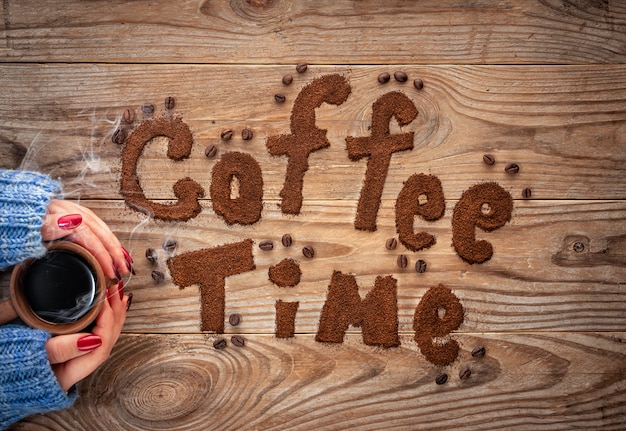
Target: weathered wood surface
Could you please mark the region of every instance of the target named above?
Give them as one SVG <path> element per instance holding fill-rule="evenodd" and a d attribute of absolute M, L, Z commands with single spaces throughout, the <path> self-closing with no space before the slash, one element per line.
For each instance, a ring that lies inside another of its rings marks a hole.
<path fill-rule="evenodd" d="M 192 336 L 127 335 L 120 340 L 111 359 L 82 384 L 80 400 L 72 410 L 31 419 L 28 429 L 119 430 L 175 429 L 180 430 L 330 430 L 347 429 L 370 430 L 412 429 L 499 430 L 623 429 L 625 392 L 624 377 L 626 362 L 624 333 L 571 333 L 456 336 L 463 346 L 458 363 L 449 368 L 450 381 L 439 387 L 432 382 L 439 371 L 423 359 L 411 337 L 402 337 L 403 347 L 387 350 L 365 347 L 357 337 L 351 337 L 342 345 L 321 345 L 308 336 L 300 336 L 294 340 L 277 340 L 267 336 L 249 337 L 246 347 L 216 351 L 212 346 L 212 337 Z M 489 353 L 482 359 L 473 359 L 469 352 L 477 345 L 485 345 Z M 469 379 L 460 381 L 457 373 L 466 365 L 472 371 Z"/>
<path fill-rule="evenodd" d="M 626 5 L 622 0 L 468 1 L 459 0 L 431 1 L 326 0 L 312 2 L 293 0 L 203 0 L 136 2 L 117 0 L 105 3 L 62 0 L 51 2 L 16 1 L 4 0 L 0 23 L 0 61 L 17 62 L 83 62 L 291 64 L 301 61 L 325 64 L 417 64 L 623 63 L 626 58 Z"/>
<path fill-rule="evenodd" d="M 626 193 L 626 66 L 403 66 L 410 79 L 407 83 L 390 82 L 384 85 L 377 83 L 378 73 L 398 70 L 395 66 L 357 67 L 311 67 L 303 76 L 294 72 L 293 67 L 132 65 L 0 65 L 0 74 L 5 78 L 0 93 L 0 117 L 3 123 L 0 139 L 9 154 L 0 164 L 9 163 L 30 149 L 23 164 L 63 178 L 70 193 L 80 186 L 80 197 L 119 198 L 119 175 L 121 147 L 110 141 L 127 106 L 136 109 L 139 123 L 147 118 L 139 108 L 144 103 L 154 103 L 158 115 L 165 115 L 163 101 L 167 95 L 175 96 L 178 104 L 171 115 L 180 115 L 193 131 L 195 145 L 188 160 L 173 162 L 165 157 L 167 141 L 160 140 L 147 146 L 139 167 L 145 194 L 151 198 L 171 198 L 173 181 L 187 175 L 209 190 L 211 169 L 219 158 L 209 160 L 203 155 L 206 145 L 217 145 L 219 152 L 240 151 L 252 154 L 264 170 L 264 199 L 275 200 L 283 186 L 286 157 L 271 157 L 266 148 L 267 136 L 289 133 L 289 119 L 293 103 L 302 87 L 316 77 L 332 73 L 345 75 L 353 89 L 349 99 L 339 107 L 324 105 L 317 110 L 317 127 L 327 130 L 331 147 L 311 154 L 304 192 L 306 200 L 359 198 L 367 161 L 351 162 L 346 154 L 346 136 L 369 136 L 373 102 L 388 91 L 403 91 L 419 110 L 418 117 L 401 131 L 415 133 L 414 150 L 394 154 L 382 199 L 396 199 L 404 181 L 413 173 L 424 172 L 440 177 L 446 198 L 455 200 L 472 184 L 486 180 L 497 181 L 517 198 L 524 187 L 531 187 L 537 199 L 622 199 Z M 510 161 L 522 166 L 519 175 L 506 175 L 502 169 Z M 227 143 L 220 141 L 220 132 L 227 127 L 235 130 L 235 138 Z M 488 151 L 496 156 L 497 164 L 489 168 L 482 163 L 482 155 Z M 242 141 L 240 134 L 243 127 L 251 127 L 256 134 L 252 141 Z M 295 82 L 286 88 L 280 81 L 285 72 L 295 74 Z M 276 92 L 285 92 L 288 102 L 278 105 L 273 97 Z M 410 81 L 420 77 L 426 85 L 418 92 Z M 400 132 L 392 120 L 392 132 Z"/>
<path fill-rule="evenodd" d="M 254 430 L 509 429 L 624 429 L 626 422 L 626 300 L 626 5 L 624 1 L 590 0 L 498 2 L 470 1 L 417 2 L 256 0 L 156 2 L 7 1 L 3 1 L 0 28 L 0 166 L 36 169 L 62 179 L 68 197 L 83 202 L 108 222 L 135 258 L 137 274 L 126 283 L 134 298 L 123 335 L 109 360 L 79 386 L 81 397 L 71 410 L 25 419 L 13 429 L 79 430 L 230 429 Z M 148 199 L 171 201 L 173 182 L 188 175 L 209 191 L 212 168 L 228 150 L 249 153 L 260 163 L 265 184 L 262 220 L 251 226 L 229 226 L 215 213 L 207 193 L 200 215 L 185 223 L 154 221 L 126 206 L 119 192 L 121 146 L 110 142 L 124 109 L 135 108 L 139 119 L 127 132 L 147 118 L 139 109 L 143 103 L 154 103 L 158 115 L 180 115 L 196 140 L 190 158 L 177 163 L 165 159 L 166 141 L 158 138 L 147 146 L 138 169 Z M 226 336 L 243 335 L 247 345 L 218 351 L 211 346 L 217 335 L 200 332 L 199 288 L 173 285 L 160 245 L 169 237 L 178 241 L 177 254 L 252 238 L 255 270 L 226 278 L 226 314 L 241 313 L 243 322 L 236 328 L 226 325 Z M 313 341 L 333 269 L 355 274 L 362 298 L 381 274 L 397 278 L 400 347 L 387 350 L 364 345 L 359 328 L 350 328 L 344 344 L 330 345 Z M 317 77 L 332 73 L 348 77 L 353 92 L 343 105 L 317 108 L 317 126 L 326 130 L 331 147 L 312 154 L 304 183 L 302 214 L 282 215 L 279 206 L 287 160 L 270 157 L 266 147 L 267 137 L 288 132 L 292 104 L 301 88 Z M 347 158 L 345 136 L 369 136 L 373 101 L 393 89 L 404 92 L 420 110 L 416 120 L 401 128 L 392 122 L 392 133 L 415 131 L 415 149 L 393 155 L 374 232 L 357 231 L 353 225 L 367 161 L 352 162 Z M 497 182 L 515 198 L 511 222 L 491 233 L 478 232 L 477 237 L 492 242 L 496 254 L 484 265 L 467 265 L 452 250 L 451 212 L 464 190 L 484 180 Z M 419 171 L 439 177 L 446 197 L 445 217 L 435 222 L 415 221 L 415 228 L 434 234 L 438 244 L 418 253 L 385 250 L 385 240 L 394 235 L 395 201 L 404 181 Z M 463 325 L 451 335 L 462 347 L 458 360 L 446 368 L 428 363 L 414 341 L 413 313 L 428 288 L 441 282 L 451 288 L 466 310 Z M 289 256 L 301 262 L 302 281 L 294 288 L 278 288 L 268 280 L 268 268 Z M 275 338 L 275 301 L 300 301 L 294 339 Z M 143 256 L 147 246 L 159 250 L 158 268 L 165 272 L 165 281 L 156 284 L 149 275 L 153 267 Z M 378 84 L 377 74 L 401 70 L 410 75 L 407 83 Z M 479 344 L 487 347 L 487 357 L 477 360 L 468 353 Z M 225 127 L 235 130 L 235 138 L 225 145 L 218 137 Z M 400 271 L 395 260 L 400 252 L 409 255 L 409 268 Z M 429 263 L 426 273 L 417 275 L 412 266 L 420 257 Z M 502 171 L 508 161 L 520 164 L 520 173 L 509 176 Z M 238 136 L 243 127 L 252 127 L 256 136 L 246 143 Z M 167 95 L 176 97 L 176 109 L 166 113 L 162 102 Z M 220 148 L 216 159 L 206 159 L 203 148 L 212 144 Z M 448 384 L 437 386 L 433 378 L 442 371 L 451 375 Z M 290 249 L 279 245 L 284 232 L 296 239 Z M 294 72 L 296 62 L 312 63 L 305 75 Z M 259 241 L 274 239 L 274 251 L 259 250 Z M 482 164 L 483 153 L 496 154 L 496 166 Z M 313 260 L 301 256 L 304 244 L 316 248 Z M 286 88 L 280 81 L 284 73 L 294 74 L 294 83 Z M 468 365 L 472 376 L 461 382 L 457 372 Z M 278 105 L 272 96 L 283 91 L 288 102 Z M 520 198 L 524 187 L 533 189 L 532 200 Z M 425 81 L 421 92 L 411 85 L 415 77 Z"/>

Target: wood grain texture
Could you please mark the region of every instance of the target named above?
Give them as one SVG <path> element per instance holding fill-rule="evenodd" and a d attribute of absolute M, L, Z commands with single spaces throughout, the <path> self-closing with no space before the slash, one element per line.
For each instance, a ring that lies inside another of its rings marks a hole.
<path fill-rule="evenodd" d="M 287 88 L 280 82 L 286 67 L 183 66 L 101 65 L 3 65 L 0 72 L 6 78 L 0 92 L 0 98 L 11 102 L 0 105 L 2 146 L 16 157 L 27 148 L 24 165 L 63 178 L 68 193 L 85 198 L 119 198 L 120 146 L 110 142 L 125 108 L 136 109 L 139 122 L 147 118 L 138 107 L 147 102 L 155 104 L 157 116 L 166 115 L 162 101 L 170 94 L 178 100 L 173 115 L 180 115 L 193 131 L 195 143 L 190 159 L 175 163 L 165 158 L 167 140 L 155 139 L 145 150 L 138 169 L 148 198 L 172 199 L 172 183 L 187 175 L 209 190 L 211 170 L 224 151 L 249 152 L 259 163 L 263 172 L 265 200 L 276 200 L 283 185 L 287 158 L 270 156 L 265 144 L 269 136 L 288 133 L 292 104 L 302 87 L 317 77 L 335 72 L 347 76 L 352 87 L 350 98 L 339 107 L 324 105 L 316 110 L 318 127 L 326 130 L 331 147 L 311 154 L 304 184 L 304 200 L 359 199 L 367 161 L 351 162 L 346 154 L 346 136 L 369 136 L 374 100 L 393 89 L 403 91 L 419 109 L 418 117 L 401 131 L 415 133 L 414 150 L 393 154 L 382 199 L 396 199 L 404 181 L 413 173 L 426 172 L 441 178 L 446 199 L 457 199 L 469 186 L 482 181 L 497 181 L 517 198 L 524 187 L 531 187 L 537 199 L 623 199 L 626 192 L 626 66 L 405 66 L 409 82 L 380 85 L 376 79 L 379 73 L 396 69 L 392 66 L 360 67 L 312 67 Z M 514 176 L 503 173 L 507 162 L 518 162 L 522 171 Z M 225 128 L 233 129 L 236 137 L 226 144 L 218 137 Z M 240 134 L 243 127 L 250 127 L 256 132 L 252 141 L 242 141 Z M 482 154 L 492 152 L 498 163 L 491 168 L 482 163 Z M 207 145 L 218 146 L 218 157 L 210 160 L 203 155 Z M 413 87 L 410 81 L 419 76 L 426 84 L 420 92 Z M 277 104 L 272 96 L 279 91 L 287 95 L 287 103 Z M 392 120 L 392 133 L 401 132 Z"/>
<path fill-rule="evenodd" d="M 561 334 L 460 335 L 456 337 L 464 348 L 457 362 L 444 369 L 437 369 L 425 361 L 410 337 L 403 337 L 403 347 L 385 350 L 367 347 L 351 336 L 343 345 L 326 345 L 314 342 L 311 336 L 298 336 L 292 340 L 277 340 L 267 336 L 247 336 L 244 348 L 231 346 L 219 351 L 212 348 L 212 338 L 200 335 L 171 337 L 155 335 L 125 336 L 119 341 L 110 360 L 80 385 L 81 396 L 72 410 L 32 418 L 22 424 L 26 429 L 121 430 L 171 429 L 184 430 L 311 430 L 376 430 L 407 429 L 502 430 L 622 429 L 626 417 L 624 333 L 573 333 Z M 469 352 L 478 345 L 486 346 L 487 354 L 483 359 L 472 358 Z M 449 382 L 438 387 L 433 379 L 442 370 L 449 374 Z M 471 369 L 470 379 L 460 380 L 457 374 L 464 365 Z"/>
<path fill-rule="evenodd" d="M 237 0 L 223 1 L 201 0 L 143 2 L 109 1 L 106 7 L 97 2 L 84 3 L 78 0 L 47 2 L 5 0 L 3 4 L 0 38 L 0 61 L 17 62 L 77 62 L 294 64 L 300 61 L 324 64 L 417 64 L 623 63 L 626 57 L 626 5 L 620 0 L 474 1 L 451 0 L 426 2 L 326 0 L 312 2 L 291 0 L 272 0 L 264 7 L 255 7 L 255 1 Z"/>
<path fill-rule="evenodd" d="M 172 281 L 165 262 L 169 255 L 160 248 L 166 239 L 175 239 L 178 244 L 176 254 L 252 239 L 255 243 L 253 252 L 256 269 L 226 279 L 226 318 L 231 313 L 241 313 L 244 322 L 235 330 L 247 333 L 273 334 L 275 329 L 274 305 L 277 300 L 300 301 L 296 322 L 296 333 L 315 333 L 333 270 L 356 274 L 362 296 L 372 288 L 376 276 L 393 275 L 398 281 L 400 332 L 412 333 L 413 314 L 418 303 L 428 288 L 443 282 L 457 295 L 465 309 L 465 320 L 459 332 L 626 330 L 626 304 L 621 300 L 626 272 L 626 207 L 623 201 L 530 201 L 517 200 L 511 222 L 493 233 L 477 233 L 478 238 L 490 241 L 495 249 L 493 258 L 485 264 L 469 265 L 459 258 L 451 246 L 451 214 L 456 201 L 447 202 L 445 217 L 436 222 L 416 221 L 416 228 L 436 235 L 437 243 L 429 249 L 414 254 L 401 245 L 391 252 L 384 247 L 386 239 L 395 235 L 393 202 L 384 201 L 378 218 L 379 228 L 375 233 L 354 230 L 353 224 L 357 204 L 347 201 L 307 202 L 301 216 L 283 216 L 273 202 L 266 203 L 261 221 L 251 226 L 229 226 L 211 210 L 210 204 L 205 201 L 201 215 L 185 223 L 151 222 L 141 214 L 127 208 L 121 201 L 83 201 L 109 224 L 134 257 L 137 274 L 128 281 L 126 289 L 134 293 L 133 312 L 127 317 L 126 330 L 134 332 L 198 332 L 200 323 L 199 290 L 193 286 L 180 290 Z M 302 271 L 301 283 L 292 288 L 279 288 L 269 281 L 268 269 L 285 258 L 297 259 Z M 143 257 L 148 246 L 160 253 L 155 266 Z M 417 274 L 413 267 L 417 259 L 424 259 L 429 266 L 425 274 Z M 408 255 L 410 265 L 403 270 L 396 266 L 398 254 Z M 155 283 L 150 274 L 153 269 L 161 270 L 167 277 L 162 283 Z M 279 244 L 284 233 L 293 235 L 294 243 L 289 249 Z M 275 245 L 273 251 L 263 251 L 257 245 L 264 240 L 273 240 Z M 316 250 L 314 259 L 304 258 L 301 250 L 307 244 Z M 584 252 L 574 252 L 573 245 L 577 240 L 586 243 Z"/>

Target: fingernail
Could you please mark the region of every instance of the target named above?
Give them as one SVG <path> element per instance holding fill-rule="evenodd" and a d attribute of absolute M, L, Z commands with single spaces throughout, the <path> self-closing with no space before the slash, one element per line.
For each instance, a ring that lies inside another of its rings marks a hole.
<path fill-rule="evenodd" d="M 134 261 L 133 259 L 127 250 L 122 246 L 122 251 L 127 262 L 130 264 L 134 263 Z"/>
<path fill-rule="evenodd" d="M 126 312 L 127 311 L 130 309 L 133 297 L 133 293 L 131 291 L 128 296 L 128 300 L 126 308 Z"/>
<path fill-rule="evenodd" d="M 136 275 L 136 273 L 133 266 L 130 262 L 126 262 L 128 270 L 129 270 L 132 275 Z"/>
<path fill-rule="evenodd" d="M 121 275 L 115 266 L 113 266 L 113 269 L 116 277 L 118 281 L 121 281 L 122 279 Z"/>
<path fill-rule="evenodd" d="M 77 347 L 79 351 L 88 351 L 96 349 L 102 345 L 102 338 L 97 335 L 87 335 L 77 340 Z"/>
<path fill-rule="evenodd" d="M 82 222 L 82 216 L 79 214 L 71 214 L 60 217 L 57 222 L 59 228 L 67 230 L 77 228 Z"/>
<path fill-rule="evenodd" d="M 118 291 L 120 299 L 120 300 L 123 299 L 124 293 L 124 285 L 123 281 L 120 281 L 118 284 Z"/>

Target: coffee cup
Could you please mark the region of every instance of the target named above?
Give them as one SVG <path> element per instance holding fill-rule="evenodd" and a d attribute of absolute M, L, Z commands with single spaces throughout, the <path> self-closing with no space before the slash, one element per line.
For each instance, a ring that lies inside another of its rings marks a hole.
<path fill-rule="evenodd" d="M 30 258 L 15 266 L 11 275 L 10 286 L 10 298 L 0 303 L 0 324 L 6 323 L 18 317 L 31 327 L 42 329 L 57 335 L 79 332 L 91 324 L 97 317 L 106 298 L 107 288 L 111 280 L 106 277 L 100 265 L 93 255 L 84 248 L 72 242 L 62 240 L 47 244 L 47 253 L 39 259 Z"/>

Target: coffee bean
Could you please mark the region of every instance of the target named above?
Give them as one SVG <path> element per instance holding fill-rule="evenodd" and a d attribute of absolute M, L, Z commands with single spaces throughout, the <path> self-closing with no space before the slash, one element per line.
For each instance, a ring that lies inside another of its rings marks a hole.
<path fill-rule="evenodd" d="M 437 375 L 435 379 L 435 383 L 438 385 L 442 385 L 446 383 L 448 380 L 448 375 L 445 373 L 441 373 Z"/>
<path fill-rule="evenodd" d="M 421 260 L 416 261 L 415 266 L 415 268 L 416 272 L 420 273 L 424 273 L 425 272 L 427 267 L 427 263 L 423 260 L 419 259 Z"/>
<path fill-rule="evenodd" d="M 151 276 L 156 282 L 160 282 L 164 280 L 165 276 L 164 276 L 163 272 L 162 272 L 158 270 L 153 270 L 151 274 Z"/>
<path fill-rule="evenodd" d="M 234 313 L 229 316 L 229 324 L 232 326 L 237 326 L 239 325 L 241 320 L 241 316 L 239 314 L 235 313 Z"/>
<path fill-rule="evenodd" d="M 205 156 L 208 158 L 212 158 L 216 156 L 217 154 L 217 147 L 214 145 L 210 145 L 205 148 Z"/>
<path fill-rule="evenodd" d="M 415 79 L 413 83 L 414 83 L 414 87 L 419 90 L 423 89 L 424 84 L 422 80 L 418 78 L 416 79 Z"/>
<path fill-rule="evenodd" d="M 154 105 L 153 105 L 149 103 L 146 103 L 141 106 L 141 108 L 142 112 L 147 115 L 149 115 L 153 114 L 154 110 Z"/>
<path fill-rule="evenodd" d="M 221 132 L 220 136 L 223 141 L 227 141 L 231 139 L 233 135 L 233 131 L 229 129 L 226 129 Z"/>
<path fill-rule="evenodd" d="M 304 246 L 302 250 L 303 255 L 307 258 L 313 258 L 315 253 L 313 247 L 311 246 Z"/>
<path fill-rule="evenodd" d="M 245 341 L 243 337 L 235 335 L 231 337 L 231 342 L 234 346 L 239 347 L 243 347 L 245 343 Z"/>
<path fill-rule="evenodd" d="M 494 156 L 491 154 L 484 154 L 483 157 L 483 162 L 486 164 L 491 166 L 495 164 L 496 161 Z"/>
<path fill-rule="evenodd" d="M 169 96 L 165 99 L 165 108 L 169 110 L 173 109 L 175 106 L 175 100 L 173 97 Z"/>
<path fill-rule="evenodd" d="M 163 243 L 162 248 L 166 251 L 170 253 L 171 253 L 175 250 L 177 246 L 177 242 L 175 240 L 169 239 Z"/>
<path fill-rule="evenodd" d="M 309 66 L 305 63 L 301 63 L 296 65 L 296 70 L 298 73 L 303 73 L 307 71 L 308 67 Z"/>
<path fill-rule="evenodd" d="M 293 81 L 293 76 L 289 74 L 287 74 L 283 76 L 282 81 L 284 85 L 290 85 Z"/>
<path fill-rule="evenodd" d="M 397 258 L 397 263 L 398 267 L 402 268 L 406 268 L 408 264 L 408 259 L 406 255 L 402 254 L 399 254 Z"/>
<path fill-rule="evenodd" d="M 578 241 L 573 244 L 573 250 L 578 253 L 580 253 L 584 251 L 585 249 L 585 245 L 583 242 L 579 241 Z"/>
<path fill-rule="evenodd" d="M 408 79 L 408 77 L 406 73 L 401 71 L 398 71 L 394 73 L 394 79 L 399 82 L 406 82 Z"/>
<path fill-rule="evenodd" d="M 377 80 L 378 78 L 378 82 L 382 84 L 386 83 L 390 81 L 390 74 L 386 72 L 382 72 L 384 73 L 379 74 Z"/>
<path fill-rule="evenodd" d="M 292 245 L 293 241 L 292 236 L 289 234 L 284 234 L 281 239 L 282 245 L 285 247 L 289 247 Z"/>
<path fill-rule="evenodd" d="M 249 128 L 244 128 L 242 131 L 242 139 L 245 140 L 251 140 L 253 137 L 253 131 Z"/>
<path fill-rule="evenodd" d="M 283 94 L 279 93 L 274 95 L 274 98 L 277 103 L 284 103 L 286 100 L 286 96 Z"/>
<path fill-rule="evenodd" d="M 468 368 L 470 367 L 464 366 L 459 372 L 459 376 L 460 380 L 467 380 L 471 375 L 471 370 Z"/>
<path fill-rule="evenodd" d="M 477 358 L 481 358 L 485 356 L 486 352 L 486 350 L 484 346 L 479 346 L 475 348 L 474 348 L 471 353 L 473 357 Z"/>
<path fill-rule="evenodd" d="M 264 251 L 270 251 L 273 249 L 274 245 L 273 246 L 273 241 L 269 240 L 265 240 L 259 243 L 259 248 Z"/>
<path fill-rule="evenodd" d="M 394 237 L 387 239 L 385 246 L 387 250 L 392 250 L 396 249 L 397 245 L 397 241 L 395 237 Z"/>
<path fill-rule="evenodd" d="M 518 165 L 514 163 L 508 163 L 505 168 L 505 172 L 509 174 L 513 174 L 518 173 L 520 169 Z"/>
<path fill-rule="evenodd" d="M 123 114 L 122 117 L 122 121 L 129 124 L 134 122 L 135 118 L 135 111 L 131 109 L 126 109 Z"/>
<path fill-rule="evenodd" d="M 532 194 L 532 192 L 530 188 L 524 188 L 522 192 L 522 194 L 523 198 L 527 199 L 531 198 Z"/>
<path fill-rule="evenodd" d="M 153 248 L 147 248 L 145 252 L 146 259 L 153 263 L 157 262 L 158 258 L 158 254 L 156 250 Z"/>
<path fill-rule="evenodd" d="M 227 347 L 227 343 L 225 339 L 223 338 L 217 338 L 213 343 L 213 347 L 216 349 L 221 350 L 226 348 Z"/>
<path fill-rule="evenodd" d="M 114 133 L 112 137 L 112 142 L 116 144 L 121 145 L 125 142 L 126 138 L 126 132 L 122 129 L 117 129 Z"/>

